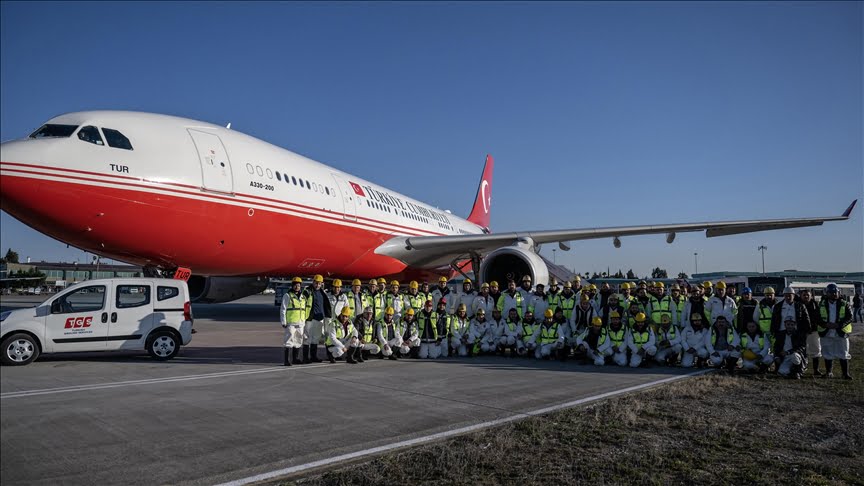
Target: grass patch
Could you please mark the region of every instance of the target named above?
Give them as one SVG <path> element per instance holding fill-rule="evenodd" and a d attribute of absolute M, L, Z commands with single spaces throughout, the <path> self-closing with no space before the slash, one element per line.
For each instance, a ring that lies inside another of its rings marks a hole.
<path fill-rule="evenodd" d="M 464 484 L 552 484 L 586 482 L 594 484 L 745 484 L 749 485 L 802 484 L 825 485 L 864 484 L 864 340 L 864 336 L 853 336 L 851 369 L 854 381 L 814 379 L 810 373 L 800 381 L 782 379 L 775 375 L 707 375 L 573 409 L 550 414 L 341 467 L 287 484 L 321 485 Z M 835 374 L 839 375 L 839 363 L 835 363 Z"/>

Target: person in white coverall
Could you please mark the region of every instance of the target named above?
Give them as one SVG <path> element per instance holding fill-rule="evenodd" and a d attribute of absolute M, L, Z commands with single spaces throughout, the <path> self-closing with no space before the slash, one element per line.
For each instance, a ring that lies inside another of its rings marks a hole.
<path fill-rule="evenodd" d="M 535 321 L 533 313 L 531 311 L 527 311 L 521 321 L 521 324 L 517 338 L 516 349 L 519 356 L 527 357 L 534 349 L 534 343 L 530 340 L 533 336 L 535 328 L 539 326 Z M 551 312 L 548 308 L 546 312 Z"/>
<path fill-rule="evenodd" d="M 627 365 L 627 345 L 628 333 L 626 328 L 622 322 L 622 317 L 618 312 L 614 311 L 609 313 L 609 328 L 607 332 L 609 338 L 611 355 L 615 364 L 622 367 Z"/>
<path fill-rule="evenodd" d="M 463 282 L 463 287 L 462 292 L 456 295 L 455 300 L 455 305 L 457 309 L 461 305 L 465 305 L 466 309 L 466 314 L 469 319 L 473 319 L 475 311 L 473 305 L 474 300 L 477 295 L 476 291 L 474 290 L 470 279 L 465 279 Z"/>
<path fill-rule="evenodd" d="M 449 356 L 449 350 L 450 346 L 449 335 L 451 328 L 451 316 L 447 311 L 447 305 L 446 298 L 441 298 L 438 302 L 436 313 L 437 343 L 438 349 L 439 347 L 438 355 L 445 358 Z"/>
<path fill-rule="evenodd" d="M 734 323 L 737 316 L 737 305 L 735 301 L 726 294 L 726 286 L 725 282 L 721 281 L 714 286 L 714 294 L 705 304 L 705 312 L 712 320 L 716 320 L 717 316 L 724 315 L 730 326 Z"/>
<path fill-rule="evenodd" d="M 725 313 L 721 313 L 715 317 L 715 322 L 706 338 L 706 348 L 708 352 L 711 363 L 716 367 L 725 366 L 728 371 L 734 371 L 740 356 L 740 339 L 728 320 Z"/>
<path fill-rule="evenodd" d="M 343 307 L 348 306 L 348 295 L 342 292 L 342 281 L 339 279 L 334 279 L 332 283 L 331 290 L 328 294 L 328 298 L 330 302 L 333 315 L 337 316 L 340 314 Z M 352 309 L 352 315 L 354 315 L 354 309 Z"/>
<path fill-rule="evenodd" d="M 521 323 L 516 308 L 511 308 L 508 316 L 501 327 L 499 342 L 503 355 L 505 349 L 511 349 L 511 358 L 516 356 L 516 345 L 519 338 L 519 334 L 521 327 Z"/>
<path fill-rule="evenodd" d="M 642 364 L 644 359 L 649 359 L 655 355 L 657 351 L 656 344 L 656 339 L 653 331 L 647 322 L 648 318 L 645 314 L 640 312 L 636 315 L 634 326 L 628 333 L 627 346 L 631 353 L 629 366 L 633 368 L 638 367 Z"/>
<path fill-rule="evenodd" d="M 681 366 L 687 368 L 692 367 L 695 363 L 702 367 L 709 356 L 705 343 L 709 333 L 703 326 L 702 317 L 702 313 L 693 313 L 689 318 L 689 326 L 685 327 L 682 333 L 682 355 Z"/>
<path fill-rule="evenodd" d="M 756 322 L 751 319 L 746 326 L 746 331 L 740 336 L 740 340 L 742 364 L 744 370 L 752 371 L 758 369 L 762 372 L 766 371 L 773 361 L 773 357 L 771 354 L 771 346 L 770 339 L 766 338 Z"/>
<path fill-rule="evenodd" d="M 351 311 L 349 307 L 344 307 L 336 319 L 328 321 L 325 330 L 327 355 L 330 363 L 335 363 L 335 359 L 345 355 L 346 362 L 350 364 L 357 364 L 356 355 L 359 354 L 359 343 L 356 330 L 351 322 Z"/>
<path fill-rule="evenodd" d="M 501 316 L 501 312 L 496 307 L 491 311 L 492 317 L 487 320 L 488 324 L 487 331 L 481 343 L 481 348 L 489 348 L 489 353 L 497 353 L 500 338 L 503 332 L 504 321 Z"/>
<path fill-rule="evenodd" d="M 370 356 L 379 354 L 381 350 L 379 345 L 375 343 L 378 341 L 376 325 L 373 319 L 373 310 L 371 306 L 367 306 L 362 309 L 362 313 L 354 319 L 354 326 L 358 333 L 359 345 L 361 352 L 359 361 L 361 362 Z"/>
<path fill-rule="evenodd" d="M 280 310 L 280 319 L 284 332 L 283 342 L 284 346 L 284 366 L 292 366 L 292 364 L 303 364 L 300 358 L 300 350 L 303 345 L 304 335 L 304 329 L 307 313 L 307 294 L 302 291 L 302 280 L 299 276 L 292 279 L 292 289 L 284 293 Z"/>
<path fill-rule="evenodd" d="M 468 313 L 469 316 L 475 316 L 478 310 L 481 308 L 485 310 L 487 316 L 491 315 L 493 309 L 496 307 L 494 298 L 489 293 L 489 284 L 484 282 L 481 286 L 479 294 L 475 295 L 471 304 L 473 310 Z"/>
<path fill-rule="evenodd" d="M 563 334 L 562 325 L 554 320 L 554 314 L 551 309 L 547 309 L 544 315 L 544 322 L 535 328 L 531 341 L 533 345 L 535 359 L 548 359 L 555 356 L 554 355 L 565 346 L 565 335 Z"/>
<path fill-rule="evenodd" d="M 467 308 L 464 304 L 458 306 L 456 311 L 451 320 L 451 345 L 456 355 L 460 356 L 468 356 L 470 325 L 470 320 L 467 316 Z"/>
<path fill-rule="evenodd" d="M 468 342 L 470 347 L 468 348 L 469 356 L 477 354 L 480 352 L 488 352 L 495 349 L 489 345 L 485 339 L 488 329 L 490 323 L 486 320 L 486 314 L 484 308 L 478 308 L 474 317 L 470 322 Z"/>
<path fill-rule="evenodd" d="M 677 327 L 672 324 L 672 317 L 666 313 L 661 316 L 661 323 L 655 335 L 657 351 L 655 355 L 655 360 L 659 363 L 665 363 L 670 366 L 676 364 L 682 349 L 681 342 L 681 332 Z"/>
<path fill-rule="evenodd" d="M 433 311 L 433 305 L 431 300 L 427 300 L 424 304 L 422 310 L 416 314 L 420 340 L 419 359 L 437 359 L 440 355 L 440 343 L 437 323 L 438 317 L 437 312 Z"/>
<path fill-rule="evenodd" d="M 378 324 L 380 346 L 382 350 L 382 355 L 391 360 L 397 360 L 400 348 L 402 347 L 403 341 L 404 328 L 400 322 L 394 319 L 394 308 L 387 307 L 383 313 L 383 319 Z"/>
<path fill-rule="evenodd" d="M 578 336 L 576 341 L 579 351 L 585 354 L 586 359 L 591 361 L 595 366 L 603 366 L 605 363 L 605 358 L 613 354 L 611 341 L 608 337 L 608 331 L 603 325 L 602 317 L 596 316 L 592 318 L 591 326 Z"/>

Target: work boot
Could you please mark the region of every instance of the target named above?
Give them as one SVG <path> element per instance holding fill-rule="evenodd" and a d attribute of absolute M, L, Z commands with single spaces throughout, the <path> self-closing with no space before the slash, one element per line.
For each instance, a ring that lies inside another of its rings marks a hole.
<path fill-rule="evenodd" d="M 825 359 L 825 368 L 826 372 L 825 377 L 830 379 L 834 377 L 833 372 L 833 360 Z"/>
<path fill-rule="evenodd" d="M 819 364 L 820 358 L 817 357 L 812 359 L 813 373 L 814 377 L 819 377 L 823 376 L 823 373 L 819 371 Z"/>
<path fill-rule="evenodd" d="M 389 360 L 398 360 L 398 357 L 397 357 L 395 352 L 388 357 Z M 383 357 L 383 354 L 382 355 Z"/>
<path fill-rule="evenodd" d="M 301 349 L 296 347 L 292 348 L 291 347 L 292 356 L 292 360 L 294 364 L 304 364 L 304 362 L 300 360 L 301 356 Z"/>
<path fill-rule="evenodd" d="M 330 348 L 325 347 L 327 359 L 331 364 L 335 364 L 335 358 L 329 349 Z"/>
<path fill-rule="evenodd" d="M 355 360 L 359 363 L 363 363 L 365 360 L 363 356 L 363 352 L 361 348 L 358 347 L 353 349 L 355 349 L 354 355 L 355 353 Z"/>
<path fill-rule="evenodd" d="M 356 364 L 359 362 L 353 358 L 356 353 L 357 348 L 350 348 L 346 351 L 345 356 L 346 362 L 350 364 Z"/>
<path fill-rule="evenodd" d="M 284 348 L 284 361 L 283 366 L 292 366 L 291 359 L 291 349 L 289 348 Z"/>
<path fill-rule="evenodd" d="M 735 371 L 737 363 L 737 359 L 727 359 L 726 362 L 726 367 L 727 371 L 731 374 Z"/>
<path fill-rule="evenodd" d="M 318 345 L 316 344 L 310 344 L 309 348 L 310 358 L 310 362 L 319 363 L 323 362 L 322 361 L 318 356 Z"/>
<path fill-rule="evenodd" d="M 412 347 L 410 353 L 410 357 L 413 359 L 419 359 L 419 353 L 420 349 L 419 346 L 414 346 L 416 347 Z"/>
<path fill-rule="evenodd" d="M 310 346 L 308 345 L 302 345 L 302 354 L 303 362 L 306 363 L 310 363 L 310 355 L 309 350 L 310 352 Z"/>
<path fill-rule="evenodd" d="M 843 379 L 852 380 L 853 378 L 850 373 L 849 370 L 849 364 L 848 360 L 844 359 L 840 360 L 841 368 L 841 369 L 843 373 Z"/>
<path fill-rule="evenodd" d="M 510 347 L 511 352 L 510 357 L 511 358 L 515 358 L 517 355 L 517 350 L 515 345 L 514 345 Z"/>

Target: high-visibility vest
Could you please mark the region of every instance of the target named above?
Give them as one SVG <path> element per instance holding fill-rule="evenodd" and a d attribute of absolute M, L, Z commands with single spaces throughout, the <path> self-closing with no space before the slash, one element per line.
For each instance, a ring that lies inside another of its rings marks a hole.
<path fill-rule="evenodd" d="M 555 313 L 559 308 L 563 311 L 565 318 L 569 321 L 577 304 L 577 299 L 575 294 L 573 294 L 569 297 L 565 297 L 563 294 L 559 294 L 556 304 L 554 309 L 552 309 Z"/>
<path fill-rule="evenodd" d="M 519 321 L 513 322 L 508 319 L 504 322 L 507 327 L 511 332 L 515 332 L 519 323 Z"/>
<path fill-rule="evenodd" d="M 379 326 L 381 326 L 383 337 L 388 341 L 397 338 L 402 339 L 404 333 L 404 329 L 402 325 L 394 319 L 389 324 L 383 320 L 377 321 Z"/>
<path fill-rule="evenodd" d="M 376 321 L 369 321 L 367 325 L 365 326 L 364 331 L 363 339 L 365 343 L 370 343 L 374 342 L 375 338 L 375 329 Z"/>
<path fill-rule="evenodd" d="M 630 331 L 632 336 L 634 344 L 636 344 L 637 348 L 642 348 L 642 346 L 648 342 L 650 338 L 650 332 L 647 328 L 641 332 L 634 330 Z"/>
<path fill-rule="evenodd" d="M 764 333 L 770 332 L 771 328 L 772 315 L 773 311 L 772 307 L 768 306 L 763 306 L 760 302 L 759 307 L 759 318 L 758 323 L 761 331 Z"/>
<path fill-rule="evenodd" d="M 381 292 L 369 296 L 373 310 L 373 315 L 375 320 L 382 320 L 386 309 L 386 295 Z"/>
<path fill-rule="evenodd" d="M 418 334 L 421 339 L 424 338 L 426 331 L 427 326 L 431 326 L 432 330 L 432 339 L 437 340 L 438 336 L 437 323 L 437 314 L 434 312 L 431 313 L 427 319 L 424 312 L 420 312 L 417 317 L 416 321 L 418 325 Z"/>
<path fill-rule="evenodd" d="M 425 303 L 425 299 L 418 293 L 417 295 L 413 295 L 409 294 L 404 295 L 404 301 L 406 308 L 410 307 L 418 311 L 423 308 Z"/>
<path fill-rule="evenodd" d="M 663 339 L 659 340 L 668 340 L 670 341 L 676 337 L 676 329 L 674 325 L 670 325 L 670 327 L 668 330 L 662 327 L 662 326 L 658 327 L 657 334 L 662 336 Z"/>
<path fill-rule="evenodd" d="M 464 319 L 454 315 L 453 319 L 451 321 L 451 333 L 458 334 L 462 336 L 466 335 L 469 330 L 469 326 L 470 322 L 466 316 Z"/>
<path fill-rule="evenodd" d="M 615 331 L 610 328 L 608 332 L 608 335 L 614 346 L 620 346 L 624 343 L 626 334 L 625 328 L 622 326 L 621 330 Z"/>
<path fill-rule="evenodd" d="M 291 290 L 287 295 L 288 295 L 290 302 L 290 306 L 286 308 L 285 314 L 286 322 L 290 324 L 295 324 L 305 322 L 308 315 L 307 312 L 307 306 L 306 302 L 308 297 L 306 293 L 302 292 L 299 295 Z"/>
<path fill-rule="evenodd" d="M 403 295 L 390 293 L 389 292 L 386 294 L 386 298 L 385 300 L 388 307 L 392 307 L 397 310 L 397 306 L 394 305 L 394 301 L 397 300 L 402 300 L 402 296 Z M 419 311 L 419 308 L 415 308 L 415 311 Z"/>
<path fill-rule="evenodd" d="M 631 295 L 627 296 L 622 295 L 620 299 L 619 300 L 620 305 L 624 308 L 625 311 L 629 310 L 629 307 L 631 304 L 635 299 L 635 297 Z"/>
<path fill-rule="evenodd" d="M 343 328 L 343 325 L 338 321 L 333 324 L 335 327 L 335 334 L 338 339 L 342 339 L 354 333 L 354 326 L 349 321 L 347 328 Z M 329 332 L 326 339 L 326 346 L 332 346 L 336 343 L 333 343 L 329 334 Z"/>
<path fill-rule="evenodd" d="M 446 312 L 435 312 L 435 320 L 438 336 L 443 338 L 450 332 L 451 322 L 452 316 L 446 313 Z"/>
<path fill-rule="evenodd" d="M 355 302 L 355 295 L 352 291 L 346 294 L 347 300 L 347 307 L 351 309 L 353 317 L 362 314 L 363 309 L 357 309 Z M 367 306 L 372 306 L 370 297 L 367 293 L 361 292 L 360 295 L 361 306 L 364 308 Z"/>
<path fill-rule="evenodd" d="M 608 336 L 606 327 L 601 327 L 600 335 L 599 335 L 597 340 L 596 347 L 598 349 L 604 344 Z M 581 338 L 584 344 L 589 348 L 588 340 L 591 336 L 591 328 L 585 330 Z"/>
<path fill-rule="evenodd" d="M 509 298 L 515 300 L 515 307 L 520 318 L 522 317 L 523 313 L 523 300 L 522 293 L 517 290 L 513 296 L 508 293 L 502 293 L 501 297 L 498 301 L 496 307 L 501 313 L 501 315 L 507 315 L 509 312 L 509 307 L 505 309 L 505 302 L 509 296 Z"/>
<path fill-rule="evenodd" d="M 731 327 L 727 329 L 727 345 L 731 347 L 734 337 L 734 332 Z M 711 332 L 711 339 L 712 347 L 716 343 L 716 339 L 717 335 L 716 330 L 712 325 Z"/>
<path fill-rule="evenodd" d="M 534 330 L 536 326 L 535 324 L 531 323 L 527 323 L 523 322 L 522 325 L 522 332 L 523 340 L 526 340 L 533 336 Z"/>
<path fill-rule="evenodd" d="M 661 324 L 663 315 L 669 316 L 671 321 L 671 306 L 673 303 L 671 297 L 665 295 L 663 298 L 659 299 L 652 297 L 651 302 L 651 318 L 654 324 L 659 325 Z"/>
<path fill-rule="evenodd" d="M 740 345 L 742 349 L 747 347 L 748 343 L 751 341 L 748 334 L 745 333 L 740 336 Z M 763 335 L 759 335 L 758 340 L 759 348 L 762 349 L 764 348 L 764 339 Z"/>
<path fill-rule="evenodd" d="M 827 298 L 820 301 L 819 308 L 821 320 L 817 328 L 817 332 L 821 335 L 827 334 L 828 329 L 823 326 L 823 323 L 827 323 L 829 320 L 828 305 L 828 300 Z M 838 323 L 847 318 L 847 307 L 843 302 L 838 300 L 836 304 L 837 306 L 836 320 Z M 841 328 L 836 329 L 837 333 L 842 337 L 852 332 L 852 324 L 851 320 Z"/>
<path fill-rule="evenodd" d="M 544 326 L 546 325 L 541 326 L 540 344 L 549 344 L 553 343 L 558 340 L 558 323 L 554 323 L 551 327 Z"/>

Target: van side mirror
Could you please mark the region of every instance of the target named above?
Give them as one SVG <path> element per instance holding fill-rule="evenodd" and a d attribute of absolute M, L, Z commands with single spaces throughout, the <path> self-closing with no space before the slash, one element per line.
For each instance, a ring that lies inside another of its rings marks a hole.
<path fill-rule="evenodd" d="M 51 305 L 51 312 L 52 314 L 56 314 L 61 313 L 61 306 L 59 298 L 58 300 L 53 301 Z"/>

